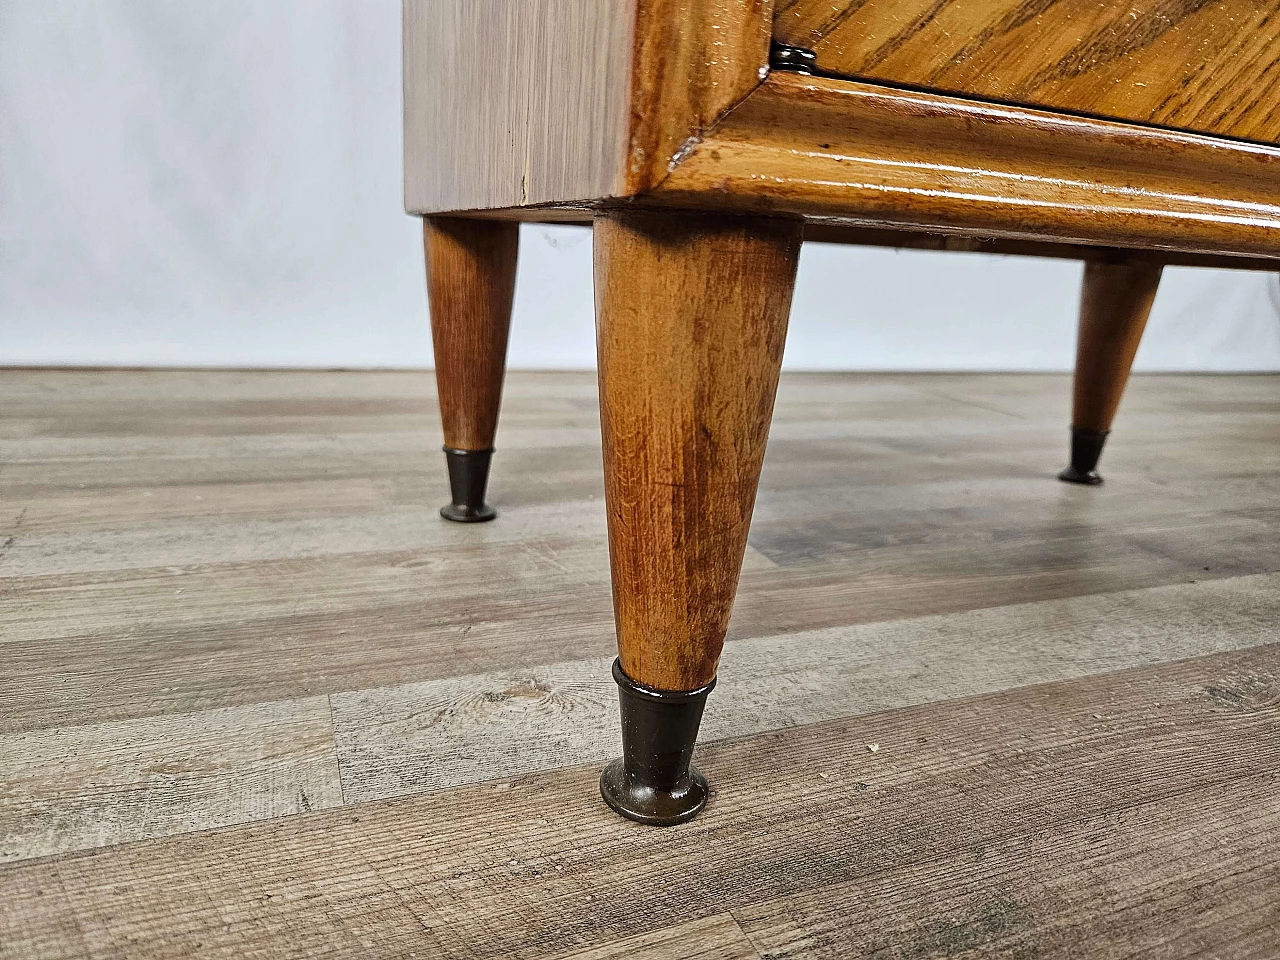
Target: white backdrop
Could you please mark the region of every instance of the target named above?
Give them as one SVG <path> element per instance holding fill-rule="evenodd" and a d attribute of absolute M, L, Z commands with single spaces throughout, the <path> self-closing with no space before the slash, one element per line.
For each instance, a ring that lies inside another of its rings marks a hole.
<path fill-rule="evenodd" d="M 331 366 L 422 366 L 431 363 L 418 227 L 401 209 L 399 3 L 395 0 L 0 0 L 0 364 Z M 1078 265 L 1022 259 L 884 251 L 809 245 L 803 255 L 787 357 L 789 367 L 813 369 L 1066 369 L 1071 365 Z M 1280 288 L 1274 275 L 1175 269 L 1167 273 L 1137 365 L 1142 369 L 1280 370 Z M 578 228 L 525 228 L 510 359 L 513 367 L 588 367 L 594 365 L 589 232 Z"/>

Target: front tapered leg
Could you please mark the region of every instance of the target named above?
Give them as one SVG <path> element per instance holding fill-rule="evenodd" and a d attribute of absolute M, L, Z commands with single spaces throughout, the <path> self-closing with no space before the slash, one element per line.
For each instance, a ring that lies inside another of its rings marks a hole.
<path fill-rule="evenodd" d="M 1096 468 L 1129 375 L 1157 290 L 1162 271 L 1162 265 L 1144 262 L 1090 262 L 1086 264 L 1082 290 L 1075 375 L 1073 383 L 1073 409 L 1070 465 L 1058 475 L 1063 481 L 1092 485 L 1103 482 Z"/>
<path fill-rule="evenodd" d="M 707 784 L 689 764 L 704 702 L 714 680 L 741 568 L 774 401 L 800 245 L 801 225 L 792 221 L 684 213 L 620 212 L 598 216 L 594 236 L 598 355 L 609 543 L 619 658 L 614 673 L 621 690 L 624 758 L 607 767 L 600 783 L 604 798 L 620 814 L 642 822 L 666 825 L 691 819 L 705 804 Z"/>
<path fill-rule="evenodd" d="M 435 217 L 424 219 L 424 241 L 436 379 L 452 498 L 440 513 L 447 519 L 462 522 L 491 520 L 497 513 L 484 502 L 500 403 L 517 260 L 518 224 L 513 222 Z"/>

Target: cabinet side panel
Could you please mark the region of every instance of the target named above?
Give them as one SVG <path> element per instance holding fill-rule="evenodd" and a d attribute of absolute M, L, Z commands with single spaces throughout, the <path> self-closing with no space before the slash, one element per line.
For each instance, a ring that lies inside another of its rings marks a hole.
<path fill-rule="evenodd" d="M 628 131 L 628 101 L 634 0 L 403 0 L 405 207 L 414 214 L 516 207 L 542 203 L 589 201 L 621 193 Z"/>

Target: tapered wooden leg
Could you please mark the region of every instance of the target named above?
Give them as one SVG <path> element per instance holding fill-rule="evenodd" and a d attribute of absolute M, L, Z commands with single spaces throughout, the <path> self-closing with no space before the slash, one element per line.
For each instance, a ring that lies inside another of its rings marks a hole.
<path fill-rule="evenodd" d="M 624 757 L 605 769 L 600 788 L 608 804 L 628 818 L 662 825 L 685 821 L 702 809 L 708 788 L 689 764 L 705 698 L 714 680 L 741 568 L 774 401 L 801 238 L 799 222 L 683 213 L 619 212 L 597 217 L 594 236 L 598 356 L 609 542 L 619 657 L 614 672 L 621 691 Z"/>
<path fill-rule="evenodd" d="M 491 520 L 497 513 L 484 502 L 500 403 L 517 261 L 518 223 L 460 218 L 429 217 L 424 219 L 424 241 L 435 368 L 452 502 L 440 510 L 443 517 L 462 523 Z"/>
<path fill-rule="evenodd" d="M 1142 262 L 1088 262 L 1085 267 L 1078 333 L 1077 357 L 1074 381 L 1070 465 L 1058 475 L 1061 481 L 1092 485 L 1103 482 L 1096 468 L 1129 375 L 1157 290 L 1162 271 L 1161 265 Z"/>

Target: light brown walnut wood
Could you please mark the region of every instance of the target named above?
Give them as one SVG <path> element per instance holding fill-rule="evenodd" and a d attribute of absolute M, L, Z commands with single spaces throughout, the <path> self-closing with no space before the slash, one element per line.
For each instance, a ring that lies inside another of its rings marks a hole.
<path fill-rule="evenodd" d="M 866 226 L 914 226 L 1009 238 L 1049 239 L 1205 253 L 1280 257 L 1280 149 L 1002 105 L 979 103 L 941 95 L 889 89 L 862 83 L 775 72 L 696 145 L 649 198 L 681 207 L 704 206 L 842 219 Z"/>
<path fill-rule="evenodd" d="M 1126 385 L 1156 294 L 1162 271 L 1159 264 L 1094 261 L 1086 264 L 1082 288 L 1073 394 L 1072 426 L 1102 432 L 1109 431 Z"/>
<path fill-rule="evenodd" d="M 424 242 L 436 380 L 445 446 L 462 450 L 485 450 L 492 447 L 500 405 L 518 252 L 518 223 L 507 221 L 430 217 L 424 219 Z"/>
<path fill-rule="evenodd" d="M 630 94 L 630 121 L 624 193 L 644 193 L 665 178 L 688 145 L 727 110 L 753 90 L 766 76 L 774 0 L 637 0 Z"/>
<path fill-rule="evenodd" d="M 683 690 L 702 686 L 714 677 L 739 577 L 774 402 L 801 239 L 800 222 L 676 213 L 619 212 L 600 216 L 595 227 L 596 312 L 606 500 L 618 646 L 624 672 L 634 680 L 660 689 Z"/>
<path fill-rule="evenodd" d="M 1280 3 L 1275 0 L 779 0 L 774 29 L 782 43 L 814 49 L 820 70 L 844 76 L 887 81 L 981 97 L 1270 142 L 1280 139 Z"/>
<path fill-rule="evenodd" d="M 963 237 L 1159 250 L 1186 256 L 1280 257 L 1277 149 L 1183 132 L 1186 128 L 1264 140 L 1280 138 L 1279 0 L 1253 5 L 1241 0 L 1080 0 L 781 0 L 735 0 L 487 0 L 405 0 L 406 209 L 416 213 L 479 212 L 514 220 L 583 222 L 621 196 L 690 209 L 783 213 L 855 228 L 927 230 Z M 785 41 L 818 48 L 823 67 L 856 49 L 866 77 L 959 91 L 959 97 L 850 81 L 767 74 L 769 30 Z M 896 72 L 907 67 L 926 71 L 920 79 Z M 1029 107 L 964 98 L 988 97 Z"/>
<path fill-rule="evenodd" d="M 1084 261 L 1147 263 L 1168 266 L 1184 266 L 1271 272 L 1280 272 L 1280 259 L 1273 258 L 1185 253 L 1160 250 L 1124 249 L 1087 245 L 960 235 L 924 231 L 852 226 L 824 220 L 806 221 L 804 233 L 805 241 L 852 245 L 967 253 L 986 253 L 1002 256 L 1016 256 Z"/>

